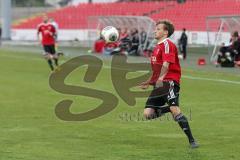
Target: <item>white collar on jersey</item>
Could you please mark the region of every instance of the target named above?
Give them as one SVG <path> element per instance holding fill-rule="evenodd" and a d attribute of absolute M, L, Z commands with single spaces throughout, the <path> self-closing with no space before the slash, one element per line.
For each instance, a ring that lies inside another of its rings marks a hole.
<path fill-rule="evenodd" d="M 157 43 L 160 44 L 169 39 L 170 38 L 166 38 L 161 41 Z"/>

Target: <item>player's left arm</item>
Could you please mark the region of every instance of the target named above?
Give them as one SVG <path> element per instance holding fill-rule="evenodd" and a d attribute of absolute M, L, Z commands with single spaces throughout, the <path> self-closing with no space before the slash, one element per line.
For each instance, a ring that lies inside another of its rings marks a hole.
<path fill-rule="evenodd" d="M 160 75 L 156 83 L 156 87 L 160 85 L 162 82 L 165 76 L 167 75 L 170 63 L 166 61 L 164 61 L 161 69 Z"/>

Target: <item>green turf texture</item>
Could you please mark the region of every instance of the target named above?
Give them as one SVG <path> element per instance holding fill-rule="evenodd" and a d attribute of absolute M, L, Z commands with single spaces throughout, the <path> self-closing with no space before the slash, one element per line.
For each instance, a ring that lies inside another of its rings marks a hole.
<path fill-rule="evenodd" d="M 46 62 L 42 58 L 39 54 L 27 53 L 11 50 L 2 49 L 0 52 L 0 84 L 0 105 L 1 109 L 0 114 L 0 139 L 1 143 L 0 152 L 0 160 L 44 160 L 83 160 L 87 159 L 92 160 L 191 160 L 238 160 L 240 156 L 240 130 L 239 125 L 240 121 L 239 106 L 240 84 L 220 82 L 216 80 L 222 79 L 236 82 L 240 82 L 239 70 L 233 69 L 234 73 L 229 69 L 223 70 L 205 66 L 200 67 L 195 64 L 195 59 L 193 59 L 192 64 L 188 65 L 188 62 L 183 62 L 183 75 L 197 77 L 212 79 L 211 81 L 200 79 L 195 80 L 187 78 L 182 79 L 180 103 L 182 110 L 191 121 L 190 122 L 193 134 L 196 138 L 200 145 L 200 149 L 190 150 L 185 136 L 178 125 L 172 120 L 170 115 L 166 116 L 161 119 L 150 121 L 146 121 L 136 116 L 141 115 L 145 104 L 146 98 L 138 98 L 136 106 L 129 106 L 118 96 L 111 83 L 110 72 L 109 68 L 103 68 L 99 76 L 95 82 L 91 84 L 83 82 L 83 77 L 87 68 L 82 67 L 73 72 L 66 82 L 76 85 L 89 86 L 87 87 L 98 89 L 112 93 L 119 98 L 119 103 L 116 109 L 102 117 L 85 122 L 69 122 L 63 121 L 57 118 L 54 112 L 55 106 L 58 102 L 64 99 L 73 99 L 74 102 L 71 109 L 73 113 L 84 112 L 94 108 L 102 102 L 91 98 L 79 96 L 66 95 L 56 92 L 49 87 L 48 81 L 50 72 Z M 111 63 L 107 58 L 103 63 L 107 66 Z M 60 62 L 67 61 L 67 58 Z M 202 51 L 202 49 L 192 51 Z"/>

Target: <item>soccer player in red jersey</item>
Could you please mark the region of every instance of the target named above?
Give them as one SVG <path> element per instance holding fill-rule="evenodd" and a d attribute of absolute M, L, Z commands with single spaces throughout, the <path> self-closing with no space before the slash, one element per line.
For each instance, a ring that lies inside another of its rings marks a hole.
<path fill-rule="evenodd" d="M 172 115 L 175 121 L 177 121 L 180 126 L 187 136 L 190 144 L 190 148 L 197 148 L 198 145 L 192 135 L 190 127 L 187 119 L 182 113 L 179 107 L 179 95 L 180 87 L 181 69 L 178 57 L 178 53 L 176 45 L 168 38 L 172 35 L 174 31 L 174 27 L 172 23 L 166 20 L 156 22 L 155 38 L 159 41 L 155 48 L 151 57 L 152 75 L 147 81 L 140 84 L 140 88 L 147 89 L 151 84 L 154 87 L 146 103 L 144 111 L 144 115 L 147 119 L 151 119 L 156 118 L 167 112 L 171 112 Z"/>
<path fill-rule="evenodd" d="M 43 47 L 44 51 L 44 56 L 46 59 L 52 71 L 54 70 L 54 66 L 53 65 L 52 60 L 54 60 L 55 66 L 58 67 L 58 55 L 56 54 L 55 47 L 55 38 L 56 30 L 54 26 L 50 23 L 48 22 L 48 18 L 45 14 L 43 17 L 43 23 L 39 24 L 37 30 L 37 35 L 38 39 L 40 39 L 39 35 L 41 34 L 41 43 Z"/>

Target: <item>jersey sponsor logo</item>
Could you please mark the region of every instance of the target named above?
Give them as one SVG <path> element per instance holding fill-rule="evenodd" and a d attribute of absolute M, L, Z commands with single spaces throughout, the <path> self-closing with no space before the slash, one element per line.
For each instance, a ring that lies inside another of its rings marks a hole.
<path fill-rule="evenodd" d="M 156 62 L 157 61 L 155 56 L 152 56 L 151 58 L 152 62 Z"/>

